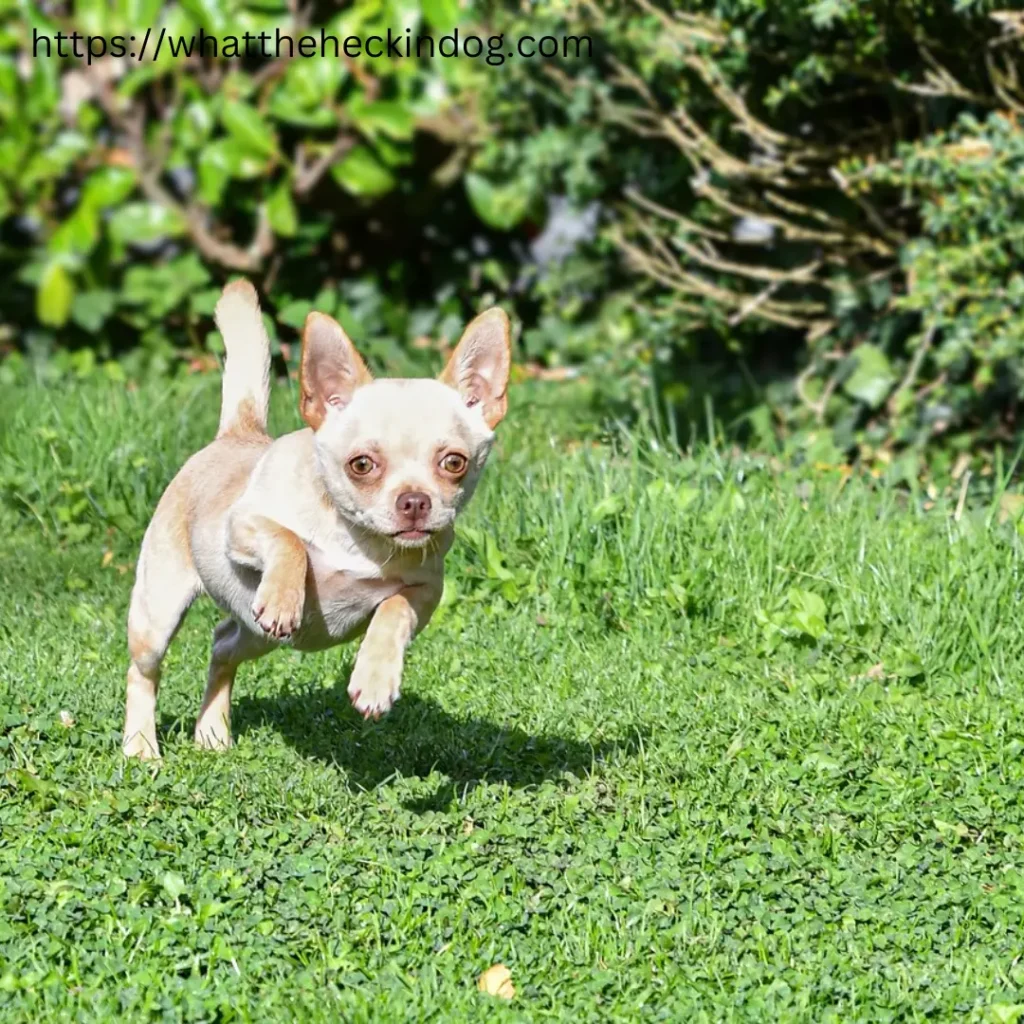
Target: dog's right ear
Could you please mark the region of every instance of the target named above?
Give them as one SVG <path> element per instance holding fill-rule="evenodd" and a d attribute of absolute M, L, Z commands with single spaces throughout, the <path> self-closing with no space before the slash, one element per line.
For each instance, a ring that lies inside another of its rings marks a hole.
<path fill-rule="evenodd" d="M 308 314 L 303 330 L 300 369 L 300 413 L 306 424 L 314 430 L 319 429 L 330 407 L 344 408 L 359 387 L 371 381 L 372 377 L 363 360 L 342 328 L 332 317 L 316 312 Z"/>
<path fill-rule="evenodd" d="M 492 307 L 475 318 L 466 328 L 439 380 L 458 391 L 468 407 L 479 406 L 489 428 L 493 430 L 507 412 L 507 390 L 511 360 L 511 328 L 508 315 L 499 307 Z"/>

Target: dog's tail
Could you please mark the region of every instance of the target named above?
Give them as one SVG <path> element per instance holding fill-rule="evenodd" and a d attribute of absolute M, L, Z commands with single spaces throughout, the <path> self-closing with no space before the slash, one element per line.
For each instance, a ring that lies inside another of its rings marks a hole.
<path fill-rule="evenodd" d="M 226 285 L 216 306 L 214 316 L 226 348 L 226 363 L 223 375 L 221 416 L 217 436 L 232 435 L 265 435 L 269 395 L 270 350 L 255 288 L 247 280 L 238 280 Z"/>

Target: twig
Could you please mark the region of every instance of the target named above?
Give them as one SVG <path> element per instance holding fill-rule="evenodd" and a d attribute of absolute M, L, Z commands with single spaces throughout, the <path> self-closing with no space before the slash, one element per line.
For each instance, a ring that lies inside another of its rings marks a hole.
<path fill-rule="evenodd" d="M 349 151 L 355 144 L 354 138 L 349 133 L 342 133 L 329 148 L 322 153 L 313 163 L 306 165 L 305 160 L 305 150 L 297 151 L 295 162 L 295 175 L 292 189 L 299 199 L 308 195 L 332 165 Z"/>
<path fill-rule="evenodd" d="M 729 326 L 733 327 L 738 325 L 761 306 L 766 301 L 781 287 L 783 282 L 775 280 L 739 310 L 728 319 Z"/>
<path fill-rule="evenodd" d="M 968 486 L 972 475 L 971 470 L 967 470 L 964 474 L 958 501 L 954 515 L 954 521 L 959 523 L 965 504 Z"/>
<path fill-rule="evenodd" d="M 206 259 L 228 269 L 246 273 L 255 273 L 260 270 L 263 262 L 274 248 L 274 237 L 264 210 L 260 209 L 252 242 L 244 249 L 232 243 L 219 240 L 207 226 L 208 212 L 197 203 L 181 204 L 159 183 L 159 171 L 149 167 L 144 135 L 145 113 L 138 107 L 128 119 L 120 119 L 127 135 L 139 178 L 140 188 L 147 199 L 176 213 L 182 220 L 195 246 Z"/>
<path fill-rule="evenodd" d="M 913 385 L 925 357 L 932 345 L 936 331 L 936 327 L 934 323 L 929 326 L 922 342 L 916 350 L 905 375 L 889 399 L 888 406 L 890 414 L 894 413 L 897 399 L 900 394 Z"/>
<path fill-rule="evenodd" d="M 713 229 L 698 223 L 673 210 L 667 208 L 657 203 L 645 196 L 634 187 L 626 187 L 623 192 L 627 199 L 655 215 L 679 224 L 683 229 L 701 236 L 723 242 L 728 242 L 732 239 L 727 233 Z"/>
<path fill-rule="evenodd" d="M 847 181 L 838 168 L 834 167 L 829 170 L 830 175 L 843 192 L 859 206 L 874 226 L 883 236 L 892 240 L 901 246 L 905 244 L 907 240 L 901 233 L 889 227 L 877 211 L 869 201 L 849 188 Z"/>

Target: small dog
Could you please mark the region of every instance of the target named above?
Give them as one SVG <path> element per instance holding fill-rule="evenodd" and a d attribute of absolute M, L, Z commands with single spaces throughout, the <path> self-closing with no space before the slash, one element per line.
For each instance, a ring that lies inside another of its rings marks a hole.
<path fill-rule="evenodd" d="M 143 539 L 128 617 L 129 666 L 123 748 L 125 755 L 159 758 L 155 716 L 161 661 L 189 606 L 200 593 L 207 593 L 229 616 L 215 627 L 207 684 L 195 730 L 195 742 L 210 749 L 230 747 L 230 694 L 238 666 L 286 643 L 305 652 L 325 649 L 364 634 L 347 689 L 356 709 L 366 717 L 380 717 L 399 696 L 405 647 L 429 620 L 442 595 L 444 557 L 453 542 L 453 522 L 474 491 L 492 445 L 494 428 L 505 415 L 510 361 L 510 323 L 504 311 L 492 307 L 470 323 L 439 380 L 373 379 L 342 327 L 327 315 L 311 312 L 303 329 L 300 376 L 300 413 L 308 428 L 272 440 L 266 433 L 270 356 L 256 291 L 246 280 L 226 286 L 214 312 L 227 352 L 220 423 L 215 441 L 190 458 L 163 494 Z"/>

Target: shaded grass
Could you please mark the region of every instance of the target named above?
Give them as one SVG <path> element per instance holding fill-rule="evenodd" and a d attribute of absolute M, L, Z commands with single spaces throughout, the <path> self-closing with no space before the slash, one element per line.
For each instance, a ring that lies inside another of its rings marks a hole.
<path fill-rule="evenodd" d="M 369 726 L 352 715 L 344 692 L 353 650 L 303 657 L 284 651 L 242 671 L 237 689 L 234 751 L 218 757 L 190 747 L 215 610 L 197 605 L 168 658 L 160 709 L 166 763 L 155 773 L 119 758 L 128 564 L 161 485 L 216 425 L 216 390 L 206 383 L 164 393 L 155 385 L 131 396 L 100 387 L 13 396 L 1 407 L 0 693 L 0 1009 L 5 1019 L 494 1019 L 997 1019 L 1023 1000 L 1022 668 L 1020 537 L 986 507 L 968 510 L 957 523 L 943 502 L 930 511 L 904 494 L 826 473 L 777 471 L 769 459 L 669 455 L 646 435 L 593 445 L 548 391 L 521 395 L 452 557 L 444 606 L 410 654 L 403 697 L 390 717 Z M 518 998 L 500 1006 L 475 993 L 475 976 L 496 960 L 511 967 Z M 291 425 L 290 395 L 274 396 L 277 429 Z"/>

